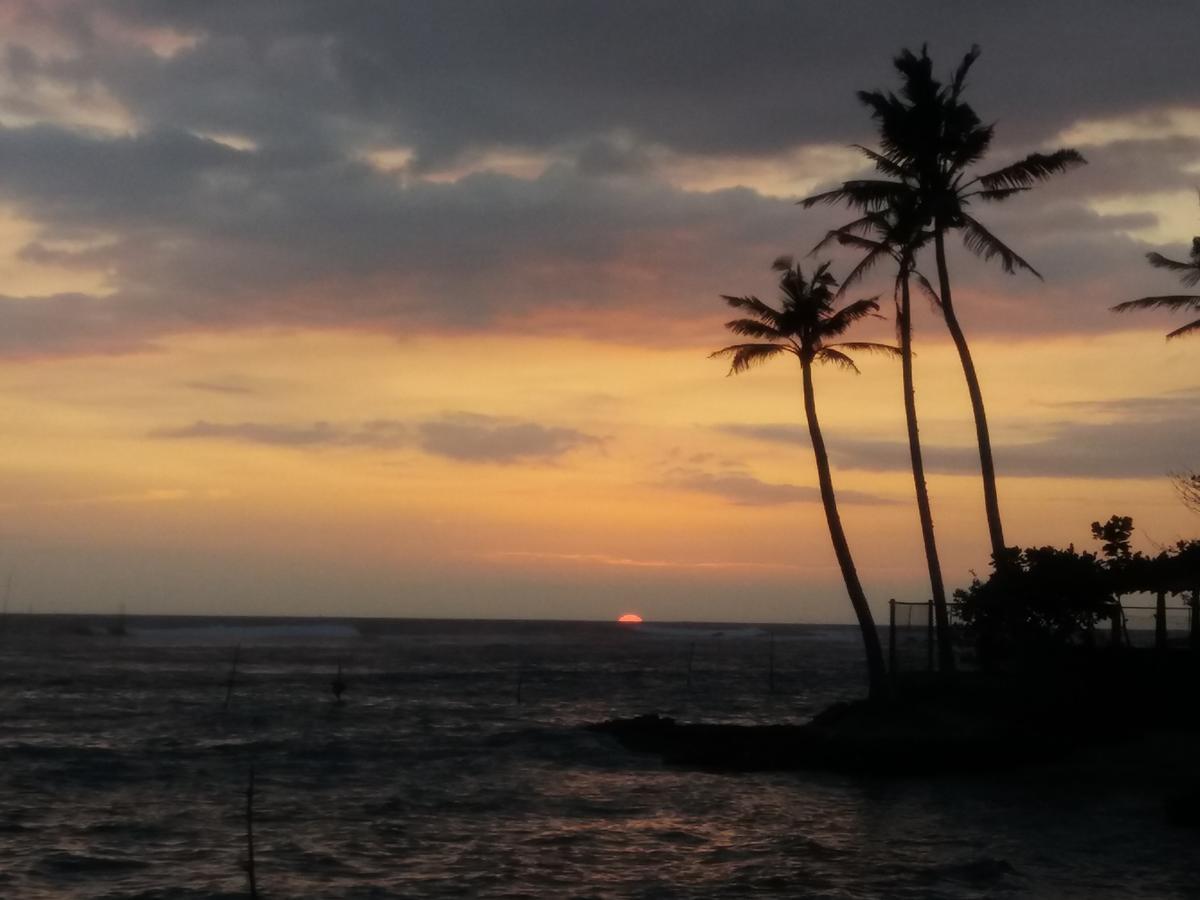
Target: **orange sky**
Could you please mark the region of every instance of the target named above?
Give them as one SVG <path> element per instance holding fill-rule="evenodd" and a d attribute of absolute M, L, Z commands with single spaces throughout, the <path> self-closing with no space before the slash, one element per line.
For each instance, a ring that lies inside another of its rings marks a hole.
<path fill-rule="evenodd" d="M 742 502 L 719 479 L 732 474 L 776 486 L 815 484 L 810 450 L 731 435 L 725 425 L 799 422 L 797 371 L 785 364 L 732 379 L 700 346 L 660 350 L 572 340 L 495 337 L 472 341 L 469 355 L 458 338 L 422 338 L 406 342 L 360 335 L 305 333 L 172 338 L 154 353 L 8 364 L 0 372 L 10 435 L 1 458 L 9 518 L 7 564 L 17 571 L 17 605 L 32 602 L 40 609 L 173 609 L 194 612 L 269 612 L 600 617 L 627 606 L 653 618 L 841 620 L 846 617 L 819 502 Z M 1196 371 L 1188 345 L 1162 347 L 1159 333 L 1139 329 L 1103 337 L 976 345 L 997 444 L 1033 441 L 1079 401 L 1155 395 L 1176 389 Z M 1089 544 L 1088 522 L 1116 513 L 1133 515 L 1144 536 L 1165 542 L 1190 533 L 1195 524 L 1164 479 L 1008 478 L 1000 483 L 1007 528 L 1015 542 Z M 843 514 L 874 600 L 922 596 L 922 571 L 907 473 L 840 469 L 838 487 L 876 496 L 879 502 L 845 503 Z M 557 456 L 502 462 L 446 458 L 399 439 L 376 446 L 356 441 L 364 422 L 435 420 L 447 410 L 550 423 L 594 438 Z M 819 397 L 828 441 L 835 454 L 839 437 L 902 439 L 897 367 L 881 360 L 866 360 L 861 376 L 821 372 Z M 978 480 L 968 474 L 931 477 L 944 564 L 950 583 L 961 585 L 987 562 Z M 925 348 L 919 361 L 923 434 L 929 444 L 970 444 L 969 416 L 954 353 L 943 343 Z M 273 444 L 229 437 L 162 438 L 156 430 L 196 422 L 269 422 L 307 429 L 322 420 L 347 443 Z M 1145 360 L 1133 371 L 1081 380 L 1078 373 L 1105 371 L 1106 361 L 1125 354 Z"/>

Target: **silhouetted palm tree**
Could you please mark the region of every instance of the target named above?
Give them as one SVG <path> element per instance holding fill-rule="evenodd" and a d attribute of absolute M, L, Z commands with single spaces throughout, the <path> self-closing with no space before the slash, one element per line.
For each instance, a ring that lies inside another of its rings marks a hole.
<path fill-rule="evenodd" d="M 1186 287 L 1193 287 L 1200 283 L 1200 235 L 1193 238 L 1189 262 L 1182 262 L 1168 258 L 1156 252 L 1147 253 L 1147 258 L 1152 266 L 1179 273 L 1181 282 Z M 1118 304 L 1111 309 L 1117 312 L 1157 308 L 1200 311 L 1200 295 L 1163 295 L 1146 297 Z M 1200 329 L 1200 319 L 1196 319 L 1166 334 L 1168 340 Z"/>
<path fill-rule="evenodd" d="M 898 205 L 883 211 L 869 213 L 857 220 L 830 232 L 814 251 L 833 241 L 867 251 L 865 256 L 841 285 L 842 293 L 882 256 L 891 256 L 897 267 L 893 295 L 896 308 L 896 323 L 902 363 L 902 379 L 905 415 L 917 505 L 935 615 L 940 670 L 948 673 L 955 668 L 953 644 L 944 584 L 936 543 L 931 509 L 925 477 L 916 410 L 912 360 L 911 281 L 915 279 L 922 290 L 936 303 L 938 299 L 930 284 L 915 268 L 916 252 L 932 238 L 931 233 L 920 226 L 920 218 L 913 209 Z"/>
<path fill-rule="evenodd" d="M 754 338 L 755 342 L 730 345 L 711 355 L 732 357 L 730 374 L 735 374 L 779 355 L 792 354 L 800 360 L 803 382 L 803 402 L 818 473 L 819 486 L 832 544 L 864 640 L 871 696 L 879 696 L 884 689 L 886 672 L 876 626 L 858 575 L 840 519 L 827 454 L 816 411 L 812 373 L 813 363 L 830 363 L 855 372 L 859 371 L 846 351 L 897 353 L 896 347 L 870 342 L 830 342 L 844 334 L 855 322 L 877 313 L 878 303 L 873 299 L 858 300 L 839 309 L 834 308 L 837 281 L 822 263 L 807 281 L 799 265 L 788 257 L 780 257 L 772 267 L 781 274 L 782 309 L 777 309 L 752 296 L 722 296 L 731 307 L 748 312 L 751 317 L 732 320 L 725 326 L 738 335 Z"/>
<path fill-rule="evenodd" d="M 869 108 L 879 130 L 880 152 L 859 147 L 886 179 L 850 180 L 837 189 L 807 198 L 802 205 L 842 203 L 867 212 L 902 206 L 913 210 L 932 231 L 939 285 L 940 307 L 960 358 L 974 414 L 984 490 L 986 515 L 994 560 L 1006 558 L 988 425 L 981 391 L 971 354 L 954 309 L 944 243 L 947 231 L 960 230 L 966 248 L 988 260 L 997 258 L 1006 272 L 1021 268 L 1041 277 L 1029 263 L 996 237 L 968 211 L 973 200 L 998 202 L 1024 191 L 1047 178 L 1086 162 L 1076 150 L 1060 149 L 1048 154 L 1034 153 L 1017 162 L 988 174 L 970 177 L 967 170 L 985 156 L 993 137 L 994 126 L 984 125 L 971 107 L 960 99 L 968 72 L 980 52 L 976 45 L 964 58 L 947 86 L 932 76 L 932 63 L 924 47 L 919 57 L 905 49 L 893 62 L 902 79 L 900 94 L 859 91 L 858 98 Z"/>

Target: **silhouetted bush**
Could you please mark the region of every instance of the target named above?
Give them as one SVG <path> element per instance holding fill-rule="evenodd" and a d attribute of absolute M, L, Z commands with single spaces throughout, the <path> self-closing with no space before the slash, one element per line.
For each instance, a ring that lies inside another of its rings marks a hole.
<path fill-rule="evenodd" d="M 1094 553 L 1078 553 L 1073 545 L 1064 550 L 1050 546 L 1024 549 L 1009 548 L 1005 559 L 994 562 L 992 575 L 985 581 L 975 577 L 967 589 L 954 592 L 955 614 L 976 646 L 981 664 L 996 665 L 1012 659 L 1048 655 L 1074 644 L 1090 642 L 1095 625 L 1111 617 L 1117 609 L 1112 574 Z"/>

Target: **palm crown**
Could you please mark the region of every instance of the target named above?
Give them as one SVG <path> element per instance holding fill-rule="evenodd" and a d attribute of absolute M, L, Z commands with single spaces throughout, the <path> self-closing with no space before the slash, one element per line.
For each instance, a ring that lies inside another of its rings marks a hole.
<path fill-rule="evenodd" d="M 860 299 L 837 309 L 835 305 L 838 283 L 825 263 L 818 266 L 807 280 L 800 266 L 790 257 L 779 257 L 771 267 L 780 273 L 781 307 L 777 309 L 753 296 L 721 296 L 731 307 L 749 313 L 750 317 L 731 320 L 725 326 L 736 334 L 757 339 L 753 342 L 731 345 L 714 352 L 711 357 L 731 357 L 730 374 L 739 373 L 780 354 L 792 353 L 806 366 L 814 362 L 832 363 L 856 372 L 857 368 L 847 351 L 898 353 L 897 347 L 871 342 L 838 342 L 834 340 L 844 334 L 854 323 L 877 314 L 879 306 L 875 299 Z"/>
<path fill-rule="evenodd" d="M 904 82 L 899 94 L 879 91 L 859 91 L 858 98 L 868 107 L 878 127 L 881 152 L 855 145 L 887 179 L 861 179 L 844 182 L 840 188 L 812 196 L 801 202 L 806 208 L 819 204 L 845 204 L 866 213 L 905 206 L 921 228 L 931 225 L 938 230 L 961 229 L 965 246 L 986 259 L 998 258 L 1005 271 L 1013 272 L 1018 266 L 1038 275 L 1034 268 L 980 223 L 970 212 L 972 201 L 998 202 L 1024 191 L 1058 173 L 1085 162 L 1077 150 L 1061 149 L 1047 154 L 1035 153 L 996 171 L 971 177 L 968 170 L 986 155 L 993 138 L 994 126 L 983 124 L 971 106 L 961 99 L 967 74 L 980 52 L 974 46 L 958 67 L 949 85 L 932 77 L 932 62 L 924 48 L 919 58 L 906 49 L 893 61 Z"/>
<path fill-rule="evenodd" d="M 1200 235 L 1193 238 L 1189 261 L 1183 262 L 1171 259 L 1156 252 L 1147 253 L 1147 258 L 1152 266 L 1179 273 L 1181 283 L 1186 287 L 1193 287 L 1200 283 Z M 1141 309 L 1164 308 L 1174 310 L 1200 310 L 1200 295 L 1162 295 L 1146 297 L 1121 303 L 1113 307 L 1113 311 L 1122 312 Z M 1200 319 L 1196 319 L 1168 333 L 1166 337 L 1171 339 L 1200 329 Z"/>
<path fill-rule="evenodd" d="M 940 301 L 931 283 L 915 266 L 916 255 L 933 237 L 933 233 L 922 225 L 913 195 L 909 194 L 893 207 L 869 211 L 846 225 L 830 230 L 814 249 L 814 253 L 833 243 L 864 251 L 864 255 L 842 282 L 839 293 L 843 293 L 852 285 L 862 278 L 881 260 L 890 257 L 897 265 L 895 288 L 897 294 L 904 279 L 912 278 L 936 306 Z"/>

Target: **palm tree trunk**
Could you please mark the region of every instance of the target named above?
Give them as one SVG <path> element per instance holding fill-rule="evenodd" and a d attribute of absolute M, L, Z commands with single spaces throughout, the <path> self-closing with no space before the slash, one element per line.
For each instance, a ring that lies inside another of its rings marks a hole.
<path fill-rule="evenodd" d="M 833 547 L 862 635 L 867 662 L 870 697 L 875 698 L 882 697 L 886 688 L 886 674 L 881 646 L 874 620 L 857 573 L 840 519 L 833 487 L 828 458 L 816 412 L 810 361 L 802 358 L 804 407 L 818 473 L 819 487 Z"/>
<path fill-rule="evenodd" d="M 934 533 L 931 509 L 924 472 L 916 412 L 912 359 L 911 302 L 908 268 L 901 274 L 901 306 L 899 320 L 904 403 L 911 461 L 919 518 L 930 581 L 932 600 L 936 622 L 939 668 L 943 673 L 954 671 L 955 663 L 944 584 Z"/>
<path fill-rule="evenodd" d="M 966 381 L 975 421 L 984 491 L 985 508 L 994 564 L 999 566 L 1005 558 L 1005 545 L 999 509 L 995 472 L 988 427 L 980 386 L 968 345 L 954 312 L 945 253 L 943 228 L 935 227 L 935 247 L 941 303 L 944 318 L 958 352 Z"/>

